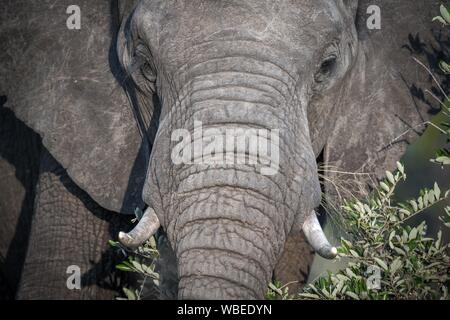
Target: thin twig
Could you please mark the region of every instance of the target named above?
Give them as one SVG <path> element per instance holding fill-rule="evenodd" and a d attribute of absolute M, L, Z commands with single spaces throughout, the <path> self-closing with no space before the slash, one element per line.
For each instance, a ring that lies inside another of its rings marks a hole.
<path fill-rule="evenodd" d="M 415 57 L 412 57 L 413 61 L 414 60 L 426 70 L 432 78 L 442 93 L 449 102 L 450 102 L 450 100 L 449 98 L 442 87 L 437 79 L 431 70 L 423 63 Z"/>
<path fill-rule="evenodd" d="M 425 92 L 426 93 L 427 93 L 432 97 L 441 105 L 446 109 L 447 108 L 446 104 L 441 101 L 435 94 L 430 91 L 431 90 L 426 89 Z"/>
<path fill-rule="evenodd" d="M 429 121 L 425 121 L 425 122 L 419 124 L 415 126 L 408 129 L 392 140 L 388 145 L 391 145 L 407 134 L 412 130 L 416 129 L 422 126 L 429 125 L 440 131 L 442 133 L 446 134 L 446 132 L 437 126 L 433 123 Z"/>
<path fill-rule="evenodd" d="M 348 175 L 362 175 L 366 176 L 369 175 L 369 176 L 373 174 L 374 173 L 364 173 L 350 172 L 340 171 L 328 170 L 324 170 L 325 172 L 341 174 Z"/>

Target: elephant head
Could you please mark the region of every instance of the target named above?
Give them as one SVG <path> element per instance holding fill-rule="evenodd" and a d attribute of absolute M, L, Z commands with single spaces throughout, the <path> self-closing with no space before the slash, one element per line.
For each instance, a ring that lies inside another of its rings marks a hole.
<path fill-rule="evenodd" d="M 63 30 L 58 39 L 40 52 L 24 52 L 22 68 L 35 69 L 40 56 L 48 57 L 43 63 L 51 66 L 12 91 L 17 98 L 32 90 L 37 93 L 32 101 L 13 100 L 12 105 L 18 115 L 42 135 L 44 144 L 78 184 L 103 207 L 128 214 L 145 202 L 148 207 L 136 228 L 129 233 L 120 233 L 120 241 L 131 247 L 139 245 L 161 227 L 166 231 L 178 261 L 179 298 L 262 298 L 290 234 L 302 230 L 316 251 L 327 258 L 335 257 L 336 251 L 325 238 L 315 215 L 321 196 L 316 159 L 324 150 L 326 160 L 349 170 L 364 164 L 389 169 L 405 149 L 407 140 L 392 144 L 396 137 L 421 121 L 401 74 L 412 74 L 397 64 L 408 54 L 399 50 L 412 20 L 408 14 L 419 8 L 430 12 L 427 1 L 399 1 L 394 5 L 406 7 L 399 18 L 389 10 L 390 1 L 375 1 L 390 15 L 385 21 L 387 29 L 371 32 L 365 25 L 367 4 L 363 1 L 340 0 L 298 1 L 206 1 L 141 0 L 134 5 L 122 2 L 125 13 L 115 17 L 124 18 L 117 36 L 117 61 L 108 49 L 116 30 L 101 13 L 105 5 L 82 1 L 80 7 L 98 7 L 85 19 L 87 26 L 76 33 Z M 36 44 L 49 40 L 50 33 L 37 29 Z M 228 144 L 243 138 L 243 148 Z M 384 32 L 398 29 L 398 37 Z M 126 89 L 124 94 L 117 81 Z"/>
<path fill-rule="evenodd" d="M 314 212 L 320 203 L 320 187 L 317 173 L 316 158 L 332 128 L 332 119 L 316 138 L 311 136 L 308 118 L 316 116 L 307 109 L 321 108 L 320 114 L 332 114 L 337 105 L 333 104 L 347 89 L 346 80 L 357 55 L 357 35 L 354 20 L 354 8 L 340 2 L 292 3 L 266 1 L 226 2 L 211 2 L 141 1 L 123 26 L 119 36 L 119 57 L 133 82 L 141 114 L 148 113 L 155 93 L 161 102 L 158 131 L 154 141 L 143 193 L 144 200 L 150 207 L 131 234 L 121 234 L 121 241 L 131 246 L 141 244 L 161 222 L 179 261 L 179 296 L 183 298 L 257 298 L 263 295 L 288 236 L 293 228 L 302 229 L 318 252 L 327 257 L 334 257 L 337 253 L 324 236 Z M 251 130 L 270 138 L 261 142 L 270 144 L 270 167 L 274 172 L 264 173 L 260 151 L 254 149 Z M 173 133 L 183 129 L 189 141 L 181 140 L 185 145 L 181 152 L 186 161 L 174 162 L 174 151 L 180 142 Z M 236 143 L 243 136 L 248 140 L 244 147 L 237 146 L 231 150 L 232 160 L 225 163 L 225 148 L 234 138 Z M 214 161 L 205 161 L 209 144 L 213 145 Z"/>

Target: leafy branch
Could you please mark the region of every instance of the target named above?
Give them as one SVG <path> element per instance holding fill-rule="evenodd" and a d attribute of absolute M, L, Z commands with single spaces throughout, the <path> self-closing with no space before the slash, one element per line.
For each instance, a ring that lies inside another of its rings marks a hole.
<path fill-rule="evenodd" d="M 448 255 L 449 245 L 442 242 L 442 231 L 434 238 L 426 237 L 427 226 L 425 222 L 413 227 L 404 224 L 407 220 L 448 198 L 450 191 L 442 192 L 436 183 L 432 189 L 424 189 L 417 198 L 397 204 L 394 199 L 396 186 L 402 181 L 407 180 L 403 166 L 398 162 L 396 173 L 386 172 L 386 177 L 372 193 L 364 200 L 347 201 L 342 207 L 342 222 L 346 236 L 342 238 L 337 257 L 350 261 L 346 268 L 335 273 L 330 272 L 307 286 L 302 293 L 295 296 L 286 296 L 285 292 L 278 294 L 278 298 L 285 299 L 427 299 L 448 299 L 447 285 L 450 279 L 449 268 L 450 259 Z M 450 227 L 450 206 L 445 209 L 445 214 L 441 219 L 446 227 Z M 278 292 L 272 289 L 272 295 Z"/>
<path fill-rule="evenodd" d="M 441 124 L 445 131 L 444 133 L 447 137 L 447 142 L 450 142 L 450 107 L 448 95 L 444 92 L 439 83 L 437 83 L 440 89 L 446 98 L 447 101 L 445 103 L 441 103 L 444 115 L 449 119 Z M 450 165 L 450 148 L 443 148 L 438 151 L 436 158 L 431 160 L 433 162 L 441 165 L 442 166 L 446 165 Z M 444 5 L 440 5 L 440 15 L 433 18 L 433 21 L 437 21 L 441 23 L 444 27 L 448 27 L 450 24 L 450 5 L 447 9 Z M 438 62 L 440 68 L 444 74 L 449 75 L 450 73 L 450 64 L 442 60 Z M 426 68 L 428 72 L 432 75 L 431 71 L 427 68 Z M 433 77 L 434 81 L 437 82 L 434 76 Z"/>

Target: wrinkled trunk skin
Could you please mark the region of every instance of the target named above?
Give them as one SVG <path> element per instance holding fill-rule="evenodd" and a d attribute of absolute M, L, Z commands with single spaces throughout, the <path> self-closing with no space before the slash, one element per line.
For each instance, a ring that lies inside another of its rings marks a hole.
<path fill-rule="evenodd" d="M 216 299 L 259 298 L 265 289 L 265 285 L 271 276 L 271 266 L 276 257 L 284 239 L 277 236 L 277 230 L 284 230 L 286 226 L 282 220 L 274 215 L 276 209 L 266 195 L 245 188 L 217 186 L 219 187 L 205 187 L 205 192 L 199 197 L 188 196 L 182 203 L 184 211 L 177 220 L 176 243 L 180 278 L 179 297 L 199 299 L 207 297 Z"/>
<path fill-rule="evenodd" d="M 249 58 L 227 57 L 204 62 L 196 70 L 196 64 L 176 78 L 184 81 L 172 81 L 169 90 L 161 83 L 158 93 L 164 105 L 143 195 L 146 202 L 154 208 L 168 236 L 178 261 L 179 287 L 178 298 L 183 299 L 262 299 L 293 223 L 302 223 L 304 215 L 319 204 L 320 194 L 315 158 L 311 145 L 303 95 L 290 75 L 275 65 Z M 178 141 L 170 141 L 173 130 L 183 128 L 193 132 L 194 120 L 201 121 L 204 129 L 212 127 L 224 130 L 229 127 L 279 129 L 279 169 L 276 175 L 262 175 L 252 164 L 210 165 L 188 164 L 174 165 L 170 157 L 173 147 Z"/>
<path fill-rule="evenodd" d="M 176 239 L 180 278 L 179 291 L 179 297 L 185 299 L 261 299 L 272 276 L 272 271 L 284 244 L 285 238 L 285 226 L 276 215 L 278 211 L 270 201 L 262 196 L 248 191 L 233 191 L 219 186 L 215 191 L 211 190 L 204 195 L 202 200 L 196 200 L 197 203 L 189 207 L 185 213 L 186 221 L 180 216 L 180 227 Z"/>
<path fill-rule="evenodd" d="M 285 198 L 289 196 L 288 183 L 281 187 L 283 180 L 288 180 L 285 176 L 275 182 L 254 172 L 246 173 L 244 167 L 217 170 L 209 169 L 200 172 L 193 166 L 185 170 L 191 171 L 178 183 L 178 192 L 173 195 L 168 211 L 174 215 L 167 225 L 168 234 L 178 260 L 178 272 L 180 279 L 178 297 L 184 299 L 261 299 L 264 294 L 276 263 L 282 251 L 287 237 L 297 215 L 307 211 L 306 207 L 313 207 L 313 201 L 306 196 L 313 194 L 310 180 L 306 180 L 303 186 L 305 195 L 301 197 L 302 192 L 297 193 L 299 205 L 293 208 L 285 203 Z"/>
<path fill-rule="evenodd" d="M 195 192 L 181 191 L 185 195 L 175 200 L 170 210 L 179 216 L 168 225 L 168 233 L 178 260 L 179 287 L 178 298 L 183 299 L 262 299 L 272 276 L 272 272 L 283 248 L 295 215 L 291 209 L 281 203 L 283 197 L 269 196 L 250 187 L 239 186 L 237 182 L 229 186 L 220 181 L 222 175 L 213 173 L 209 178 L 202 178 L 203 187 Z M 219 181 L 217 186 L 212 186 L 207 182 L 209 179 Z M 265 186 L 260 182 L 261 190 L 270 190 L 270 183 Z M 310 199 L 305 198 L 304 203 L 311 203 Z M 249 176 L 241 179 L 253 180 Z M 234 170 L 235 174 L 239 175 L 239 170 Z M 227 175 L 234 175 L 229 170 Z M 254 180 L 259 179 L 255 174 Z"/>

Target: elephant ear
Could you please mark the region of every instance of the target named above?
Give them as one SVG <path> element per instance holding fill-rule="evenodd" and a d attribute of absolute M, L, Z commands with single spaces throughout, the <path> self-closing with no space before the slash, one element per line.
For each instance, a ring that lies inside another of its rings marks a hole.
<path fill-rule="evenodd" d="M 411 58 L 415 56 L 426 65 L 430 65 L 438 74 L 437 61 L 441 50 L 439 43 L 439 25 L 431 21 L 439 12 L 439 5 L 436 1 L 422 0 L 411 1 L 407 0 L 392 1 L 388 0 L 361 0 L 356 15 L 356 23 L 359 39 L 359 52 L 351 73 L 346 95 L 338 113 L 334 130 L 325 147 L 325 162 L 347 172 L 365 171 L 375 173 L 378 179 L 384 174 L 384 170 L 391 170 L 404 153 L 408 145 L 424 128 L 424 123 L 439 106 L 439 102 L 427 100 L 424 93 L 427 89 L 437 94 L 435 84 L 425 69 Z M 380 9 L 381 29 L 370 30 L 367 25 L 367 20 L 378 10 L 374 5 Z"/>
<path fill-rule="evenodd" d="M 43 144 L 68 173 L 78 186 L 84 190 L 103 207 L 117 212 L 132 213 L 136 207 L 143 207 L 141 195 L 149 153 L 148 144 L 140 133 L 127 95 L 122 85 L 124 80 L 115 53 L 115 40 L 120 24 L 120 17 L 125 16 L 118 8 L 132 8 L 133 1 L 103 1 L 81 0 L 77 1 L 78 8 L 71 6 L 72 1 L 27 1 L 22 0 L 3 3 L 6 8 L 0 15 L 2 32 L 0 39 L 3 49 L 0 53 L 1 89 L 8 99 L 7 106 L 15 112 L 16 116 L 41 135 Z M 76 25 L 76 15 L 79 7 L 81 28 L 68 28 Z"/>

